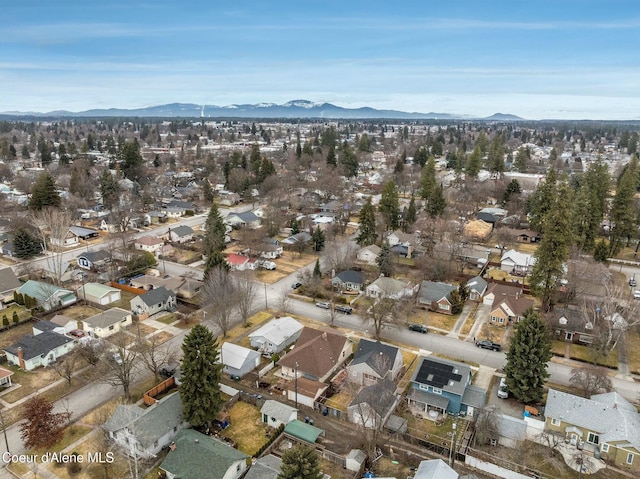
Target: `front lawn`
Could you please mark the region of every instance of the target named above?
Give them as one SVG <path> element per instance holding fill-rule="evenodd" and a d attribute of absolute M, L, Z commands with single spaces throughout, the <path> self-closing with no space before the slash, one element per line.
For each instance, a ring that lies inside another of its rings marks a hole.
<path fill-rule="evenodd" d="M 257 407 L 245 402 L 239 401 L 231 407 L 229 412 L 230 416 L 230 426 L 222 432 L 223 436 L 233 440 L 237 443 L 237 449 L 251 456 L 253 456 L 268 440 L 266 433 L 266 425 L 262 423 L 260 411 Z"/>

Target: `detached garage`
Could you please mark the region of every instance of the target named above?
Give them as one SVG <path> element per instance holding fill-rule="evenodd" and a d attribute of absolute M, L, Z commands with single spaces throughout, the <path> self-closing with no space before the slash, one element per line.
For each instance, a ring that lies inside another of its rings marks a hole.
<path fill-rule="evenodd" d="M 98 283 L 87 283 L 79 289 L 77 294 L 79 299 L 82 300 L 101 305 L 107 305 L 121 300 L 121 291 L 118 289 Z"/>

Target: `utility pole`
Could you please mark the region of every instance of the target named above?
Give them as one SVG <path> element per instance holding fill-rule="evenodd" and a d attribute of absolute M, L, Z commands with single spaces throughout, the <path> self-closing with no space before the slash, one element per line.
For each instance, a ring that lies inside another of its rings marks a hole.
<path fill-rule="evenodd" d="M 5 444 L 7 453 L 9 453 L 10 455 L 8 441 L 5 424 L 4 419 L 2 412 L 2 409 L 0 409 L 0 424 L 2 428 L 4 436 Z"/>

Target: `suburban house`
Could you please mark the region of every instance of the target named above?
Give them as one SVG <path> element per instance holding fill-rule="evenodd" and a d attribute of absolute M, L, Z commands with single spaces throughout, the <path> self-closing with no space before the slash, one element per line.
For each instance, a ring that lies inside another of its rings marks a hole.
<path fill-rule="evenodd" d="M 64 332 L 63 334 L 67 334 L 73 330 L 78 329 L 78 321 L 67 316 L 62 314 L 58 314 L 53 317 L 50 321 L 58 326 L 62 327 Z"/>
<path fill-rule="evenodd" d="M 134 241 L 134 245 L 135 249 L 149 252 L 155 255 L 159 252 L 164 244 L 164 241 L 160 238 L 154 236 L 146 235 L 138 238 Z"/>
<path fill-rule="evenodd" d="M 502 325 L 508 325 L 519 322 L 523 319 L 526 311 L 534 306 L 534 300 L 530 298 L 526 298 L 520 295 L 515 296 L 498 296 L 494 301 L 489 314 L 490 319 L 492 323 Z"/>
<path fill-rule="evenodd" d="M 0 269 L 0 306 L 5 303 L 13 301 L 14 297 L 13 295 L 14 291 L 18 289 L 22 284 L 17 277 L 11 268 L 7 267 L 7 268 Z"/>
<path fill-rule="evenodd" d="M 396 386 L 390 378 L 385 379 L 362 388 L 348 406 L 347 411 L 347 415 L 350 422 L 360 425 L 366 428 L 380 430 L 395 409 L 399 401 L 399 397 L 395 393 Z"/>
<path fill-rule="evenodd" d="M 286 391 L 286 395 L 287 399 L 314 409 L 317 400 L 330 387 L 326 383 L 306 378 L 307 377 L 300 377 L 295 381 L 289 382 Z"/>
<path fill-rule="evenodd" d="M 503 254 L 500 261 L 501 267 L 500 265 L 501 270 L 514 275 L 525 276 L 529 274 L 532 268 L 535 263 L 535 259 L 533 255 L 526 253 L 522 253 L 512 249 Z"/>
<path fill-rule="evenodd" d="M 239 194 L 231 192 L 221 192 L 219 202 L 220 206 L 232 206 L 236 205 L 240 202 L 241 198 Z"/>
<path fill-rule="evenodd" d="M 112 258 L 110 252 L 106 250 L 100 250 L 93 252 L 85 252 L 77 256 L 76 260 L 79 267 L 87 270 L 92 270 L 94 271 L 99 270 L 106 265 L 110 263 Z"/>
<path fill-rule="evenodd" d="M 113 441 L 129 455 L 145 458 L 153 458 L 164 448 L 170 445 L 178 433 L 188 425 L 182 416 L 183 408 L 179 393 L 176 392 L 162 398 L 153 405 L 145 408 L 135 405 L 119 405 L 110 418 L 103 426 Z"/>
<path fill-rule="evenodd" d="M 430 356 L 420 358 L 419 363 L 411 379 L 411 389 L 407 396 L 409 406 L 413 413 L 428 418 L 436 419 L 442 415 L 448 414 L 473 416 L 477 410 L 485 406 L 486 390 L 471 384 L 472 373 L 470 367 L 464 364 Z"/>
<path fill-rule="evenodd" d="M 386 240 L 390 247 L 393 247 L 397 245 L 401 245 L 407 247 L 411 246 L 414 247 L 419 244 L 415 235 L 411 234 L 405 233 L 399 230 L 396 230 L 391 232 L 387 235 Z"/>
<path fill-rule="evenodd" d="M 511 285 L 507 284 L 495 283 L 490 283 L 488 287 L 487 291 L 483 298 L 483 304 L 491 306 L 498 299 L 502 297 L 507 296 L 519 297 L 523 295 L 523 291 L 522 286 Z"/>
<path fill-rule="evenodd" d="M 342 291 L 349 291 L 360 292 L 363 286 L 364 282 L 364 276 L 362 272 L 358 271 L 350 270 L 346 270 L 334 276 L 331 281 L 333 288 Z"/>
<path fill-rule="evenodd" d="M 261 409 L 262 422 L 272 427 L 277 428 L 281 425 L 286 425 L 290 422 L 297 419 L 298 409 L 295 408 L 283 403 L 273 400 L 266 400 Z"/>
<path fill-rule="evenodd" d="M 282 374 L 288 378 L 303 377 L 315 381 L 323 382 L 330 377 L 352 352 L 353 344 L 347 337 L 329 330 L 320 330 L 304 327 L 293 349 L 279 360 L 278 365 L 282 367 Z"/>
<path fill-rule="evenodd" d="M 231 226 L 236 229 L 245 227 L 252 228 L 258 228 L 260 225 L 260 218 L 250 211 L 238 213 L 233 212 L 229 213 L 224 220 L 225 223 Z"/>
<path fill-rule="evenodd" d="M 403 361 L 402 354 L 399 348 L 376 341 L 371 341 L 367 339 L 361 339 L 355 352 L 353 360 L 347 367 L 348 376 L 347 377 L 350 382 L 365 386 L 374 384 L 386 378 L 394 382 L 401 372 L 403 367 Z"/>
<path fill-rule="evenodd" d="M 251 347 L 256 349 L 263 354 L 268 355 L 281 352 L 286 348 L 297 341 L 303 329 L 303 325 L 292 317 L 286 316 L 272 320 L 249 335 L 251 343 Z"/>
<path fill-rule="evenodd" d="M 562 435 L 572 446 L 593 453 L 597 450 L 602 457 L 620 467 L 628 468 L 637 473 L 640 472 L 640 415 L 635 406 L 615 392 L 593 395 L 588 399 L 549 388 L 545 410 L 545 430 Z"/>
<path fill-rule="evenodd" d="M 159 287 L 139 296 L 134 297 L 130 301 L 131 311 L 141 320 L 158 313 L 165 311 L 170 312 L 175 311 L 177 307 L 176 294 L 172 291 L 168 290 L 164 287 Z"/>
<path fill-rule="evenodd" d="M 430 310 L 445 314 L 452 315 L 452 304 L 449 298 L 451 293 L 459 288 L 455 286 L 441 282 L 423 281 L 421 284 L 419 292 L 417 296 L 417 304 Z"/>
<path fill-rule="evenodd" d="M 259 246 L 259 256 L 264 259 L 276 259 L 282 256 L 284 250 L 279 241 L 275 240 L 267 239 Z"/>
<path fill-rule="evenodd" d="M 282 460 L 278 457 L 272 454 L 268 454 L 257 459 L 255 461 L 251 466 L 244 479 L 276 479 L 281 472 Z"/>
<path fill-rule="evenodd" d="M 94 229 L 77 226 L 70 226 L 68 230 L 80 240 L 87 241 L 99 237 L 99 231 Z"/>
<path fill-rule="evenodd" d="M 21 369 L 28 371 L 32 370 L 40 366 L 47 366 L 62 356 L 68 353 L 75 347 L 75 343 L 72 338 L 50 331 L 41 332 L 34 330 L 34 335 L 25 335 L 19 339 L 16 343 L 4 348 L 8 363 L 17 366 Z"/>
<path fill-rule="evenodd" d="M 182 278 L 178 278 L 167 275 L 163 277 L 144 274 L 131 279 L 128 286 L 141 289 L 148 291 L 162 287 L 172 291 L 177 292 L 178 289 L 184 281 Z"/>
<path fill-rule="evenodd" d="M 226 258 L 226 261 L 229 266 L 231 270 L 238 271 L 242 271 L 250 269 L 255 269 L 250 266 L 250 258 L 247 256 L 234 253 L 229 253 Z"/>
<path fill-rule="evenodd" d="M 475 276 L 467 281 L 465 284 L 469 295 L 469 299 L 473 301 L 481 301 L 483 296 L 487 290 L 488 284 L 486 280 L 479 276 Z"/>
<path fill-rule="evenodd" d="M 38 335 L 45 332 L 54 332 L 58 334 L 65 335 L 65 328 L 51 321 L 44 320 L 40 320 L 33 324 L 32 329 L 33 335 Z"/>
<path fill-rule="evenodd" d="M 35 299 L 38 306 L 43 308 L 46 312 L 55 308 L 68 306 L 77 302 L 77 298 L 72 291 L 56 286 L 52 284 L 33 280 L 29 280 L 21 286 L 16 291 L 24 296 L 25 295 Z"/>
<path fill-rule="evenodd" d="M 132 324 L 132 313 L 121 308 L 112 308 L 82 320 L 83 328 L 86 333 L 94 337 L 105 338 L 114 334 Z"/>
<path fill-rule="evenodd" d="M 7 388 L 12 386 L 11 377 L 14 374 L 13 371 L 0 367 L 0 387 L 7 387 Z"/>
<path fill-rule="evenodd" d="M 414 285 L 410 282 L 387 277 L 381 276 L 365 288 L 365 294 L 369 297 L 382 299 L 383 298 L 388 298 L 396 300 L 414 295 L 418 290 L 419 286 L 418 284 Z"/>
<path fill-rule="evenodd" d="M 40 264 L 40 269 L 38 273 L 41 275 L 42 279 L 48 279 L 55 282 L 59 281 L 62 283 L 66 283 L 72 281 L 82 281 L 87 275 L 87 273 L 81 269 L 76 267 L 77 266 L 76 262 L 71 263 L 71 262 L 62 260 L 62 262 L 55 262 L 49 261 Z"/>
<path fill-rule="evenodd" d="M 541 237 L 538 233 L 528 229 L 523 230 L 519 230 L 515 232 L 516 237 L 516 241 L 520 243 L 536 243 L 540 241 Z"/>
<path fill-rule="evenodd" d="M 89 302 L 101 305 L 107 305 L 121 300 L 121 290 L 99 283 L 86 283 L 77 290 L 78 297 L 83 300 Z"/>
<path fill-rule="evenodd" d="M 459 476 L 457 472 L 441 459 L 433 459 L 421 461 L 413 476 L 413 479 L 470 479 L 477 477 L 474 475 Z"/>
<path fill-rule="evenodd" d="M 357 256 L 357 260 L 370 265 L 376 265 L 378 257 L 381 251 L 380 247 L 376 245 L 370 245 L 362 248 L 358 251 Z"/>
<path fill-rule="evenodd" d="M 189 278 L 185 278 L 181 285 L 177 288 L 176 292 L 178 297 L 188 299 L 193 297 L 198 294 L 201 290 L 203 286 L 203 282 L 195 279 Z"/>
<path fill-rule="evenodd" d="M 78 245 L 79 241 L 79 237 L 74 233 L 70 230 L 67 230 L 63 236 L 59 237 L 49 236 L 49 241 L 51 245 L 59 247 L 68 247 Z"/>
<path fill-rule="evenodd" d="M 561 340 L 577 344 L 591 344 L 594 339 L 594 324 L 586 318 L 582 310 L 574 308 L 564 308 L 555 306 L 547 317 L 547 323 L 555 338 Z"/>
<path fill-rule="evenodd" d="M 192 429 L 184 429 L 178 434 L 170 445 L 168 454 L 160 466 L 160 470 L 166 474 L 167 479 L 238 479 L 246 472 L 248 455 L 211 436 L 206 435 Z"/>
<path fill-rule="evenodd" d="M 288 245 L 292 246 L 301 243 L 307 243 L 311 240 L 311 236 L 307 231 L 302 231 L 293 235 L 281 241 L 281 244 Z"/>
<path fill-rule="evenodd" d="M 241 378 L 248 373 L 260 365 L 261 357 L 260 353 L 254 350 L 238 345 L 229 342 L 225 342 L 220 349 L 220 361 L 224 366 L 223 373 L 229 375 L 234 378 Z"/>
<path fill-rule="evenodd" d="M 174 228 L 169 228 L 168 233 L 168 240 L 172 242 L 182 244 L 193 240 L 193 236 L 194 232 L 192 228 L 186 225 L 182 225 Z"/>

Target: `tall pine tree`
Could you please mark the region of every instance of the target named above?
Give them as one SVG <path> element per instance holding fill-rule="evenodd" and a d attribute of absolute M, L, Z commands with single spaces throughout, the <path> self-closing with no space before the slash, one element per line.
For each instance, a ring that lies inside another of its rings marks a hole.
<path fill-rule="evenodd" d="M 374 244 L 377 239 L 377 230 L 374 207 L 371 202 L 371 198 L 369 197 L 360 212 L 359 219 L 359 232 L 356 241 L 360 246 L 366 246 Z"/>
<path fill-rule="evenodd" d="M 542 400 L 544 384 L 549 375 L 547 371 L 547 364 L 551 357 L 551 337 L 546 323 L 535 310 L 529 309 L 525 314 L 524 319 L 519 323 L 506 356 L 507 362 L 504 369 L 506 376 L 507 389 L 517 399 L 526 403 Z"/>
<path fill-rule="evenodd" d="M 181 371 L 181 381 L 180 394 L 184 410 L 183 415 L 185 420 L 195 426 L 209 425 L 214 420 L 221 409 L 224 401 L 221 395 L 219 384 L 223 366 L 219 361 L 219 352 L 217 342 L 212 332 L 202 324 L 195 325 L 185 338 L 182 346 L 183 356 Z"/>
<path fill-rule="evenodd" d="M 609 218 L 610 218 L 610 255 L 612 256 L 618 253 L 623 246 L 628 242 L 633 234 L 637 232 L 636 209 L 636 203 L 634 197 L 636 192 L 639 170 L 639 166 L 638 157 L 634 155 L 629 163 L 620 177 L 616 188 L 616 192 L 612 202 Z"/>
<path fill-rule="evenodd" d="M 395 230 L 399 227 L 400 219 L 399 197 L 396 185 L 393 181 L 390 181 L 385 184 L 381 193 L 381 197 L 379 205 L 379 210 L 386 223 L 387 229 Z"/>
<path fill-rule="evenodd" d="M 47 172 L 42 172 L 38 178 L 32 190 L 28 205 L 29 209 L 35 210 L 39 211 L 48 206 L 59 207 L 61 203 L 61 199 L 57 191 L 54 178 Z"/>
<path fill-rule="evenodd" d="M 287 450 L 282 456 L 282 464 L 277 479 L 320 479 L 324 476 L 320 469 L 320 465 L 317 452 L 313 449 L 302 444 L 299 444 Z"/>

